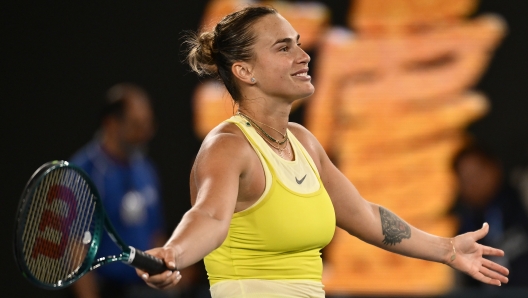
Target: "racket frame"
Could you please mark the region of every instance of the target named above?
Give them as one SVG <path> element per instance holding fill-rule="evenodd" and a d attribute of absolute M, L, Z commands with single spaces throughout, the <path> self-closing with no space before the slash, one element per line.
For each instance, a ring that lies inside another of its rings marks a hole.
<path fill-rule="evenodd" d="M 44 164 L 36 170 L 27 183 L 21 196 L 17 210 L 17 214 L 15 222 L 14 249 L 15 258 L 19 268 L 23 274 L 29 281 L 38 286 L 45 289 L 62 289 L 72 284 L 88 272 L 110 263 L 120 261 L 154 274 L 168 270 L 163 261 L 133 247 L 126 244 L 116 231 L 107 215 L 96 187 L 89 176 L 82 169 L 63 160 L 56 160 Z M 36 188 L 45 177 L 51 172 L 64 167 L 75 170 L 85 181 L 92 192 L 95 203 L 94 217 L 92 222 L 94 229 L 90 245 L 85 257 L 80 267 L 69 275 L 66 279 L 58 281 L 56 284 L 44 283 L 33 275 L 25 263 L 23 249 L 24 244 L 22 238 L 29 208 L 25 208 L 27 203 L 33 196 Z M 122 251 L 120 254 L 103 257 L 94 260 L 102 238 L 103 228 L 113 241 Z"/>
<path fill-rule="evenodd" d="M 44 164 L 36 170 L 27 183 L 24 189 L 17 209 L 17 213 L 15 223 L 14 247 L 15 258 L 23 276 L 36 285 L 42 288 L 49 289 L 60 289 L 68 286 L 90 271 L 97 252 L 103 231 L 105 214 L 99 200 L 99 195 L 96 188 L 88 177 L 83 171 L 63 160 L 56 160 Z M 24 244 L 22 239 L 26 224 L 26 220 L 29 210 L 27 204 L 31 204 L 31 199 L 43 179 L 51 172 L 64 167 L 74 168 L 86 181 L 88 186 L 97 200 L 95 204 L 94 216 L 91 223 L 94 227 L 91 241 L 83 261 L 79 267 L 66 278 L 57 282 L 56 284 L 43 282 L 33 275 L 27 266 L 25 260 L 25 255 L 23 250 Z"/>

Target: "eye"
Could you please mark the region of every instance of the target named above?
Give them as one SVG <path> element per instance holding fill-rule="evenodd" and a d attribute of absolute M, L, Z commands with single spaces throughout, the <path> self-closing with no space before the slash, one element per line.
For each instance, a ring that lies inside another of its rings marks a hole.
<path fill-rule="evenodd" d="M 287 52 L 288 51 L 288 47 L 286 46 L 282 47 L 278 50 L 280 51 Z"/>

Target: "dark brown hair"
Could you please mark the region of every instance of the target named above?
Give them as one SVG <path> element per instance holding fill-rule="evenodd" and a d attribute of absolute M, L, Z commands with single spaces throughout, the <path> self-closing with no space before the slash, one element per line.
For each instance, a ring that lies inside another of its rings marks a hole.
<path fill-rule="evenodd" d="M 264 16 L 278 13 L 275 9 L 265 6 L 250 6 L 225 16 L 211 31 L 195 34 L 188 36 L 185 42 L 188 46 L 187 61 L 194 72 L 201 76 L 212 76 L 221 79 L 232 97 L 236 102 L 240 100 L 241 95 L 233 76 L 231 68 L 234 63 L 240 61 L 249 61 L 254 55 L 252 47 L 254 45 L 256 36 L 250 27 L 258 20 Z"/>
<path fill-rule="evenodd" d="M 104 104 L 100 112 L 100 124 L 108 117 L 114 117 L 122 120 L 125 114 L 126 105 L 126 101 L 130 99 L 133 95 L 139 95 L 150 103 L 150 99 L 146 91 L 141 87 L 137 85 L 130 83 L 121 83 L 114 85 L 108 90 L 104 99 Z"/>
<path fill-rule="evenodd" d="M 460 164 L 463 159 L 472 156 L 478 158 L 480 161 L 488 164 L 498 168 L 502 168 L 502 162 L 500 158 L 487 146 L 475 142 L 471 142 L 464 147 L 459 150 L 453 157 L 451 166 L 454 171 L 458 173 L 458 168 Z"/>

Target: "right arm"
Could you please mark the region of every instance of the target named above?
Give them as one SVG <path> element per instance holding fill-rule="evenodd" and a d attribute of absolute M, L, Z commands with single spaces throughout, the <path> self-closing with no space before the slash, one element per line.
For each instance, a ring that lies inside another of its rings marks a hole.
<path fill-rule="evenodd" d="M 195 161 L 190 177 L 192 204 L 192 208 L 185 214 L 168 241 L 163 247 L 147 251 L 164 260 L 168 267 L 172 269 L 182 269 L 199 261 L 222 244 L 227 235 L 232 216 L 235 210 L 238 196 L 240 177 L 246 173 L 249 155 L 251 152 L 246 140 L 240 136 L 232 133 L 217 133 L 207 137 L 204 141 Z M 143 277 L 150 286 L 157 288 L 167 288 L 176 284 L 180 278 L 178 273 L 173 275 L 169 272 L 151 276 L 145 275 L 145 272 L 138 270 L 138 274 Z"/>

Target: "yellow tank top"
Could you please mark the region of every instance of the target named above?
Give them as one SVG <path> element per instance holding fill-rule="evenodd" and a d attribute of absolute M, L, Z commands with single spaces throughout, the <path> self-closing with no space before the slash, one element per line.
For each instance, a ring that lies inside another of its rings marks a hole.
<path fill-rule="evenodd" d="M 287 131 L 294 153 L 295 161 L 284 160 L 273 151 L 258 134 L 248 121 L 239 116 L 234 116 L 226 121 L 236 124 L 242 131 L 255 150 L 262 163 L 265 172 L 266 186 L 264 192 L 256 203 L 247 209 L 233 214 L 228 234 L 222 245 L 204 258 L 211 286 L 221 281 L 249 279 L 280 280 L 311 280 L 320 282 L 322 277 L 322 262 L 320 250 L 329 243 L 333 236 L 336 224 L 334 209 L 328 194 L 325 190 L 314 162 L 301 144 L 290 131 Z"/>

